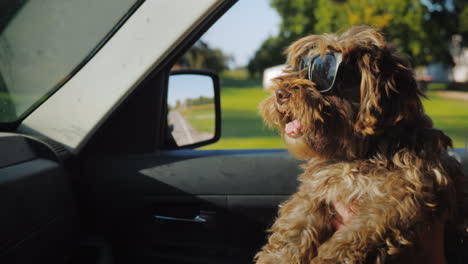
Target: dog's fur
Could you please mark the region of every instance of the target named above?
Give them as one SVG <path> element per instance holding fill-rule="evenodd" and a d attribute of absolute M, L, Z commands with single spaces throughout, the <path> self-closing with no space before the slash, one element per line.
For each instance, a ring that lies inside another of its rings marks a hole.
<path fill-rule="evenodd" d="M 282 89 L 289 94 L 289 98 L 281 103 L 274 94 L 261 103 L 260 110 L 266 124 L 279 129 L 290 152 L 297 157 L 309 160 L 304 166 L 304 173 L 299 176 L 300 184 L 298 191 L 280 206 L 278 217 L 272 227 L 268 242 L 256 256 L 257 263 L 279 263 L 284 264 L 313 263 L 404 263 L 418 248 L 418 238 L 433 224 L 450 222 L 455 225 L 456 213 L 462 205 L 465 194 L 456 188 L 461 185 L 462 173 L 459 164 L 446 153 L 452 141 L 440 131 L 432 128 L 432 121 L 425 115 L 416 83 L 412 72 L 385 41 L 383 35 L 370 27 L 358 26 L 350 29 L 340 35 L 330 34 L 307 36 L 295 42 L 286 50 L 288 67 L 284 75 L 275 79 L 273 90 Z M 343 57 L 334 88 L 327 93 L 319 93 L 312 82 L 308 80 L 304 70 L 300 70 L 301 58 L 328 52 L 341 52 Z M 335 230 L 332 223 L 335 217 L 335 203 L 340 203 L 354 210 L 354 217 L 342 228 Z M 286 124 L 298 119 L 304 127 L 301 138 L 291 138 L 284 132 Z"/>

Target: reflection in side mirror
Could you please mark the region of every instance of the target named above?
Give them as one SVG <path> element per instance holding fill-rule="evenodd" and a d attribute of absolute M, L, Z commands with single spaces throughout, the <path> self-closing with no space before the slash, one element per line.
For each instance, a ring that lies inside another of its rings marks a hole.
<path fill-rule="evenodd" d="M 169 78 L 168 93 L 168 131 L 172 136 L 178 147 L 189 146 L 203 142 L 210 142 L 216 139 L 217 124 L 216 97 L 216 83 L 211 73 L 204 75 L 186 70 L 184 71 L 177 71 L 171 74 Z"/>

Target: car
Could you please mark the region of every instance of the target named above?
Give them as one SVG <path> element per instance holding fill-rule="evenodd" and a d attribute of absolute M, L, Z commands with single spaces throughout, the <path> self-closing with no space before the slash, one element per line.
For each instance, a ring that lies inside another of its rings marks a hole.
<path fill-rule="evenodd" d="M 2 263 L 251 263 L 255 253 L 265 242 L 267 229 L 273 221 L 279 204 L 296 190 L 300 162 L 283 149 L 199 150 L 194 148 L 215 142 L 221 136 L 219 86 L 218 74 L 207 71 L 186 69 L 171 71 L 182 54 L 224 13 L 235 4 L 234 0 L 173 1 L 114 0 L 58 1 L 54 0 L 34 1 L 10 0 L 0 4 L 0 114 L 0 259 Z M 187 91 L 187 87 L 201 86 L 205 91 L 191 98 L 209 98 L 212 107 L 208 115 L 213 123 L 211 136 L 198 135 L 179 118 L 180 111 L 169 101 L 171 90 Z M 454 153 L 468 170 L 468 155 L 465 149 L 454 149 Z"/>
<path fill-rule="evenodd" d="M 420 89 L 423 91 L 427 91 L 428 85 L 430 83 L 433 81 L 433 77 L 431 75 L 419 74 L 415 76 L 416 81 L 419 89 Z"/>
<path fill-rule="evenodd" d="M 273 79 L 282 75 L 286 67 L 286 65 L 282 64 L 281 65 L 277 65 L 272 67 L 266 68 L 263 73 L 262 82 L 263 89 L 268 90 L 269 87 L 273 85 L 272 79 Z"/>

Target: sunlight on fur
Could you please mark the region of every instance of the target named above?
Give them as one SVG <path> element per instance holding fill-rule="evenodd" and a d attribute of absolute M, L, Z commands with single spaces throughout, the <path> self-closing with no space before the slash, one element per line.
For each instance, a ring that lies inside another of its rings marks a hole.
<path fill-rule="evenodd" d="M 279 207 L 278 217 L 270 230 L 268 242 L 255 257 L 258 264 L 340 263 L 423 263 L 425 253 L 421 241 L 430 228 L 438 225 L 452 230 L 461 222 L 463 202 L 466 196 L 462 189 L 465 184 L 459 163 L 447 154 L 447 148 L 451 147 L 451 141 L 443 132 L 432 128 L 432 121 L 424 112 L 420 98 L 424 94 L 417 88 L 413 73 L 405 62 L 375 29 L 359 25 L 339 34 L 310 35 L 296 41 L 286 50 L 288 67 L 285 75 L 274 79 L 273 94 L 261 103 L 259 109 L 267 125 L 278 130 L 292 155 L 300 159 L 308 160 L 303 167 L 304 173 L 299 176 L 300 186 L 297 192 Z M 335 84 L 329 92 L 320 93 L 301 67 L 302 59 L 327 52 L 340 52 L 343 59 L 336 75 Z M 332 223 L 335 218 L 334 203 L 353 208 L 354 215 L 344 228 L 335 230 Z"/>

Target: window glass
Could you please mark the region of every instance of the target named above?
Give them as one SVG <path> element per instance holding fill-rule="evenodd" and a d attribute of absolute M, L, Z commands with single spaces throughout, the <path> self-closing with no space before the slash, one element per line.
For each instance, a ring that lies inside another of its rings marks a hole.
<path fill-rule="evenodd" d="M 299 1 L 277 0 L 261 0 L 255 1 L 241 0 L 230 10 L 183 56 L 177 67 L 194 68 L 207 68 L 220 73 L 221 81 L 222 134 L 220 142 L 202 148 L 209 149 L 263 148 L 280 148 L 284 147 L 277 132 L 265 127 L 258 113 L 258 103 L 270 94 L 264 90 L 270 84 L 269 79 L 281 74 L 285 60 L 284 49 L 294 41 L 309 34 L 343 31 L 353 25 L 367 24 L 381 30 L 392 45 L 396 46 L 401 53 L 408 57 L 415 71 L 415 76 L 421 89 L 425 91 L 427 97 L 423 102 L 427 114 L 433 119 L 435 127 L 442 130 L 452 138 L 455 147 L 464 147 L 468 136 L 468 3 L 459 0 L 447 1 L 426 0 L 394 1 L 389 0 L 377 1 L 365 0 L 351 1 L 317 0 Z"/>
<path fill-rule="evenodd" d="M 16 121 L 26 115 L 71 77 L 74 73 L 93 53 L 99 45 L 113 29 L 139 0 L 72 0 L 68 1 L 58 0 L 7 0 L 0 3 L 0 123 Z"/>

